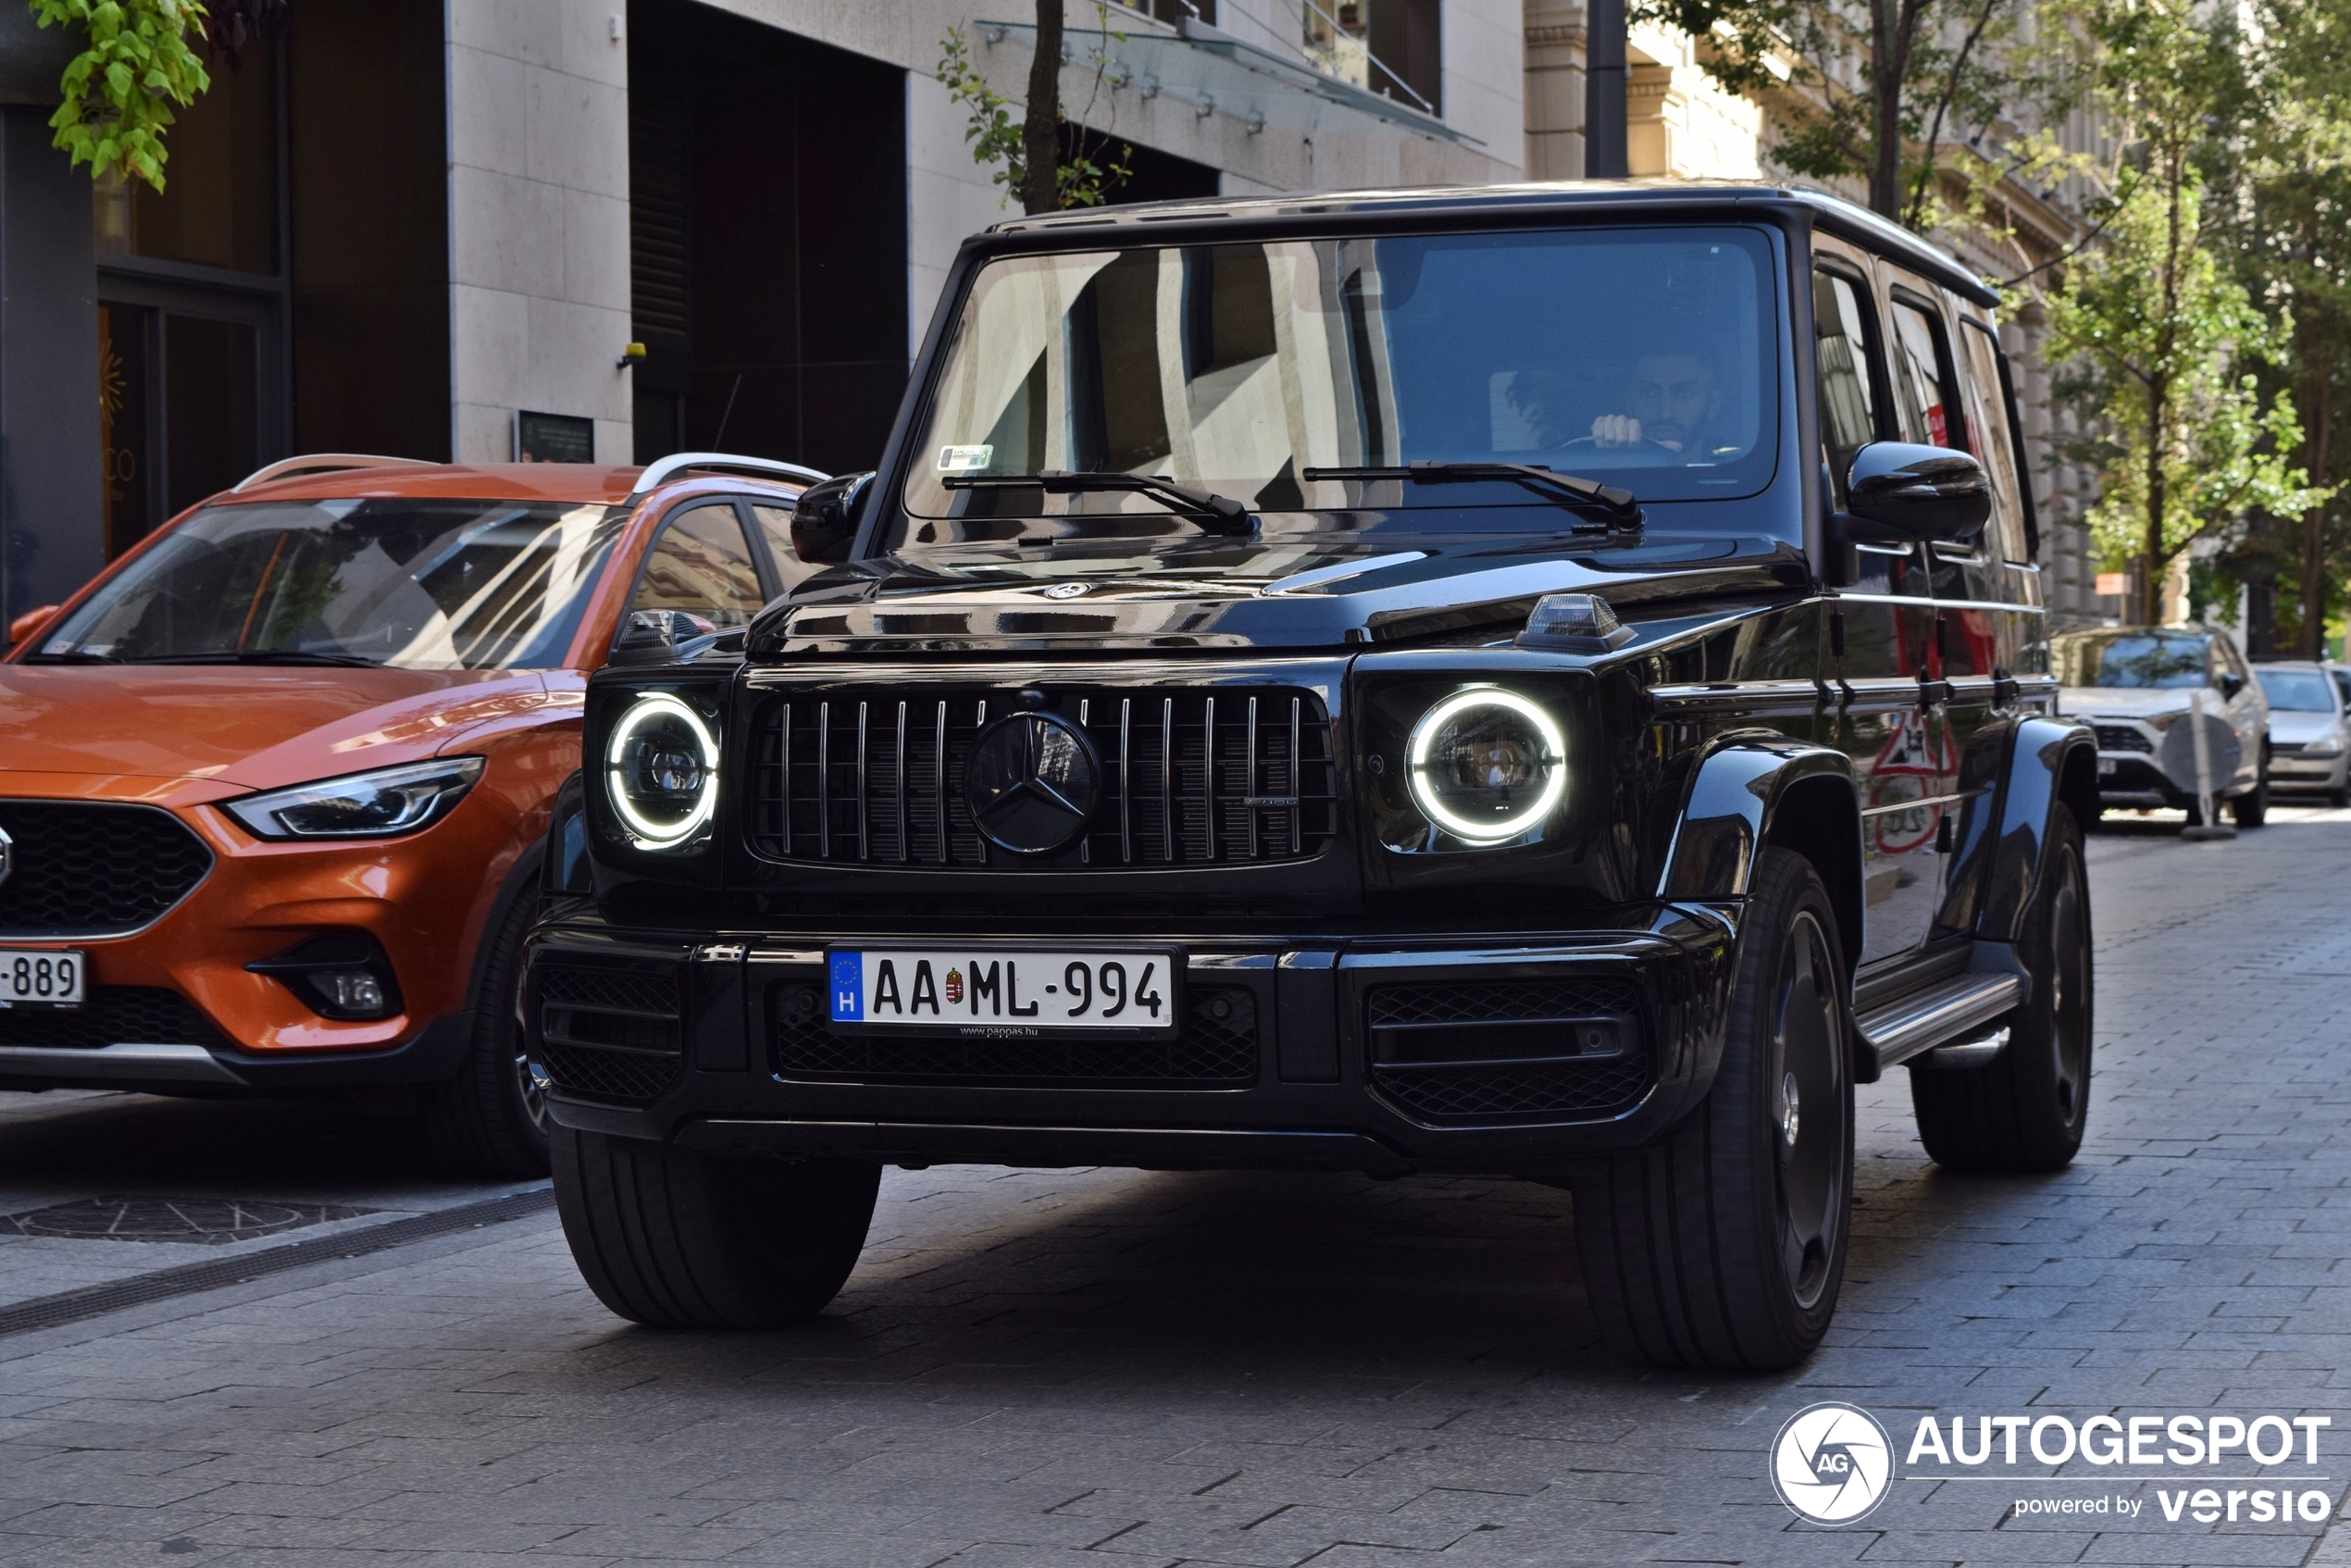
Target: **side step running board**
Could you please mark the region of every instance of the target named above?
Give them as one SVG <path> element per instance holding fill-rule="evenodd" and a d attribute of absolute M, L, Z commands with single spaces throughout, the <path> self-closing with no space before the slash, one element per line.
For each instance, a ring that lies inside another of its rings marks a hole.
<path fill-rule="evenodd" d="M 2023 981 L 2014 974 L 1967 974 L 1860 1016 L 1860 1029 L 1873 1051 L 1880 1072 L 1931 1050 L 1981 1030 L 2023 1001 Z"/>

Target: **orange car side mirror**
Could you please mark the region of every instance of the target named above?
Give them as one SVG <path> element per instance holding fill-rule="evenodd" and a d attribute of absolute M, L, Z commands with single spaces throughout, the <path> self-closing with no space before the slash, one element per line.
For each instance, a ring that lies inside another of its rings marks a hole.
<path fill-rule="evenodd" d="M 17 616 L 8 623 L 7 646 L 12 647 L 30 639 L 41 630 L 51 618 L 55 616 L 60 606 L 53 604 L 33 609 Z"/>

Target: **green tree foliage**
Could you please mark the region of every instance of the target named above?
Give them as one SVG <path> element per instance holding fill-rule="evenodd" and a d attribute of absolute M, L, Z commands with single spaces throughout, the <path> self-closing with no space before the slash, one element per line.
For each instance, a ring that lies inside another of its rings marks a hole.
<path fill-rule="evenodd" d="M 2230 560 L 2231 575 L 2256 586 L 2256 611 L 2278 590 L 2269 623 L 2248 628 L 2258 644 L 2317 657 L 2339 583 L 2351 569 L 2351 516 L 2346 515 L 2345 480 L 2351 478 L 2351 0 L 2263 0 L 2242 44 L 2245 68 L 2211 118 L 2228 132 L 2203 138 L 2196 153 L 2215 196 L 2210 218 L 2239 280 L 2256 303 L 2283 322 L 2270 362 L 2260 368 L 2265 386 L 2291 392 L 2304 432 L 2301 452 L 2320 498 L 2297 516 L 2257 517 Z"/>
<path fill-rule="evenodd" d="M 1790 173 L 1823 180 L 1849 178 L 1865 181 L 1872 209 L 1922 232 L 1953 217 L 1942 205 L 1939 177 L 1957 148 L 1981 148 L 1985 131 L 2012 117 L 2012 100 L 2037 86 L 2015 44 L 2022 0 L 1632 0 L 1632 18 L 1673 27 L 1701 41 L 1701 67 L 1728 91 L 1771 101 L 1789 131 L 1772 155 Z"/>
<path fill-rule="evenodd" d="M 991 87 L 972 60 L 968 40 L 960 29 L 951 27 L 940 43 L 941 57 L 934 74 L 966 112 L 965 138 L 976 163 L 993 168 L 993 180 L 1008 200 L 1017 197 L 1029 214 L 1101 205 L 1132 176 L 1132 146 L 1124 144 L 1113 155 L 1109 138 L 1088 132 L 1082 116 L 1073 135 L 1060 101 L 1058 63 L 1062 57 L 1061 0 L 1038 0 L 1038 42 L 1029 85 L 1030 102 L 1020 118 L 1013 114 L 1013 101 Z M 1088 58 L 1094 68 L 1093 93 L 1084 111 L 1089 115 L 1109 85 L 1107 48 L 1097 48 Z M 1108 31 L 1106 5 L 1096 4 L 1104 40 L 1124 36 Z"/>
<path fill-rule="evenodd" d="M 2303 438 L 2289 392 L 2265 389 L 2258 367 L 2275 353 L 2280 334 L 2227 263 L 2222 230 L 2205 225 L 2205 179 L 2196 158 L 2212 133 L 2214 110 L 2241 88 L 2245 54 L 2232 29 L 2188 0 L 2091 0 L 2071 18 L 2091 52 L 2094 103 L 2122 153 L 2095 213 L 2100 242 L 2073 260 L 2051 309 L 2051 358 L 2069 367 L 2059 390 L 2098 415 L 2100 434 L 2074 454 L 2097 468 L 2101 492 L 2087 516 L 2096 545 L 2111 566 L 2134 557 L 2144 565 L 2142 616 L 2157 619 L 2165 567 L 2193 541 L 2239 526 L 2248 514 L 2295 515 L 2324 499 L 2292 458 Z"/>
<path fill-rule="evenodd" d="M 189 41 L 203 37 L 206 9 L 198 0 L 30 0 L 39 26 L 56 25 L 82 31 L 88 44 L 68 65 L 62 77 L 63 102 L 49 122 L 56 133 L 53 145 L 68 153 L 73 166 L 89 163 L 94 178 L 117 171 L 164 189 L 165 130 L 174 122 L 172 105 L 185 106 L 210 86 L 209 75 Z"/>

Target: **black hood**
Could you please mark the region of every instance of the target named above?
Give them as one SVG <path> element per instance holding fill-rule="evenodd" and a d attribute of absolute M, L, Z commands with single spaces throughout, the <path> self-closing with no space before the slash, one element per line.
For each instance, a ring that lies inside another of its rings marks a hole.
<path fill-rule="evenodd" d="M 811 653 L 1117 649 L 1320 648 L 1402 641 L 1486 629 L 1514 631 L 1544 593 L 1598 591 L 1629 620 L 1648 605 L 1664 614 L 1698 600 L 1800 591 L 1809 578 L 1802 555 L 1783 541 L 1759 538 L 1674 535 L 1596 537 L 1532 532 L 1423 535 L 1350 530 L 1324 515 L 1292 519 L 1269 514 L 1258 537 L 1237 540 L 1200 534 L 1071 541 L 967 543 L 856 563 L 812 578 L 754 621 L 748 646 L 753 657 Z"/>

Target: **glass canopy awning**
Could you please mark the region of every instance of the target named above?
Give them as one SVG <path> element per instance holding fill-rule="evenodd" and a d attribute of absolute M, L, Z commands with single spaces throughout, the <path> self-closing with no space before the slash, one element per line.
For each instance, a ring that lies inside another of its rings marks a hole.
<path fill-rule="evenodd" d="M 1202 118 L 1214 114 L 1237 118 L 1253 132 L 1266 129 L 1304 133 L 1337 128 L 1331 110 L 1366 116 L 1400 132 L 1477 149 L 1485 144 L 1417 108 L 1250 43 L 1191 22 L 1174 34 L 1141 27 L 1130 31 L 1064 29 L 1064 59 L 1072 68 L 1104 62 L 1104 84 L 1113 90 L 1187 103 Z M 973 25 L 990 43 L 1010 39 L 1035 49 L 1035 23 L 981 20 Z M 1074 120 L 1080 106 L 1066 106 Z"/>

